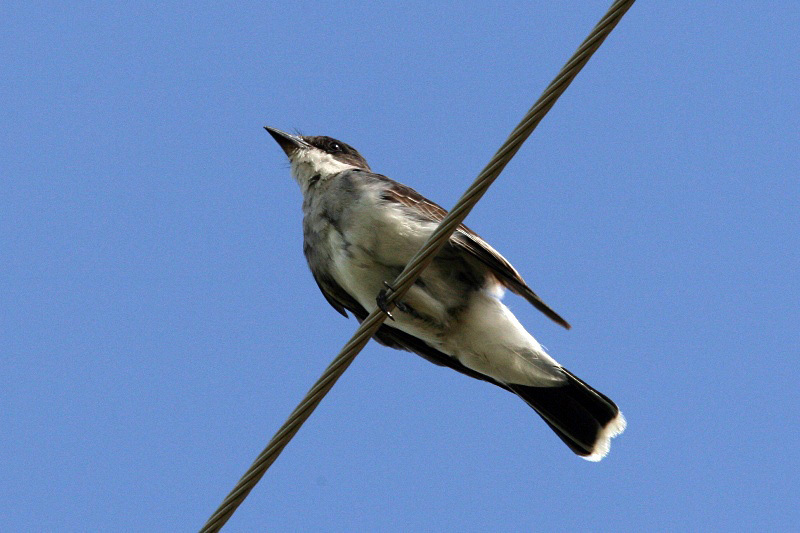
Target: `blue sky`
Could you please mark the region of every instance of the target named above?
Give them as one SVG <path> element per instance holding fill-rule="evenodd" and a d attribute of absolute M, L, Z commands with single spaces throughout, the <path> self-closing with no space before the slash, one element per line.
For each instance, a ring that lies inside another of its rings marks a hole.
<path fill-rule="evenodd" d="M 6 489 L 0 508 L 7 530 L 193 531 L 206 520 L 357 326 L 334 312 L 319 294 L 302 256 L 300 196 L 282 153 L 261 126 L 335 136 L 359 148 L 376 171 L 406 183 L 445 206 L 453 204 L 610 4 L 593 2 L 389 4 L 242 3 L 230 4 L 4 3 L 0 10 L 0 81 L 2 128 L 0 132 L 0 468 Z M 800 288 L 799 3 L 641 2 L 634 6 L 466 221 L 512 262 L 536 291 L 574 326 L 565 332 L 513 294 L 505 302 L 561 363 L 618 402 L 630 424 L 605 461 L 595 465 L 574 457 L 528 407 L 505 391 L 370 343 L 230 521 L 227 530 L 432 531 L 787 529 L 798 522 Z"/>

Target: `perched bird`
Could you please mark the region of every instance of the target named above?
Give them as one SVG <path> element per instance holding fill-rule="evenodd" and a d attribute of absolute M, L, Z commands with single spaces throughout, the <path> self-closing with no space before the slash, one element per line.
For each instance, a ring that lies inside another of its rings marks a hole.
<path fill-rule="evenodd" d="M 474 232 L 462 224 L 393 310 L 392 319 L 382 325 L 373 338 L 387 346 L 413 352 L 430 361 L 513 392 L 534 409 L 575 454 L 592 461 L 601 460 L 609 451 L 610 439 L 625 430 L 626 421 L 615 403 L 554 361 L 500 300 L 504 288 L 521 296 L 562 327 L 570 325 L 535 294 L 510 263 Z M 304 252 L 316 283 L 331 306 L 346 317 L 348 310 L 361 322 L 376 308 L 385 309 L 382 299 L 387 281 L 394 280 L 444 217 L 447 211 L 408 187 L 372 171 L 364 157 L 350 145 L 329 137 L 292 135 L 267 126 L 268 131 L 290 159 L 292 176 L 302 189 Z"/>

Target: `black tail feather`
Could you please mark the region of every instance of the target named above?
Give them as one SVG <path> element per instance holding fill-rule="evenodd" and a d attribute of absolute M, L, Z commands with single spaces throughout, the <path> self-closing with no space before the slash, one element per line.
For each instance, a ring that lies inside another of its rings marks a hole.
<path fill-rule="evenodd" d="M 555 387 L 536 387 L 512 384 L 508 384 L 509 388 L 519 396 L 535 410 L 574 453 L 597 461 L 607 453 L 608 440 L 624 429 L 624 421 L 617 406 L 610 399 L 581 380 L 565 369 L 561 369 L 568 380 L 564 385 Z"/>

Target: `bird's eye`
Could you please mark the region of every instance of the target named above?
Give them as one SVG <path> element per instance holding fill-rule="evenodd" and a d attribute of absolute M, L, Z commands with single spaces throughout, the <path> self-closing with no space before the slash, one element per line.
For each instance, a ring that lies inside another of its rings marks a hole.
<path fill-rule="evenodd" d="M 339 143 L 333 142 L 335 143 L 331 143 L 329 147 L 329 151 L 332 153 L 336 153 L 343 152 L 343 149 Z"/>

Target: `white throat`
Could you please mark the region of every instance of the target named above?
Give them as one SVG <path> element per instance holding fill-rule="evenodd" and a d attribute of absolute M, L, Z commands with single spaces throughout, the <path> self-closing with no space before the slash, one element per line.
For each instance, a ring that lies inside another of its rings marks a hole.
<path fill-rule="evenodd" d="M 291 159 L 291 170 L 292 176 L 298 183 L 304 192 L 308 189 L 309 185 L 313 178 L 323 181 L 345 170 L 356 168 L 356 166 L 341 162 L 329 154 L 323 151 L 312 147 L 308 148 L 299 149 L 292 154 Z"/>

